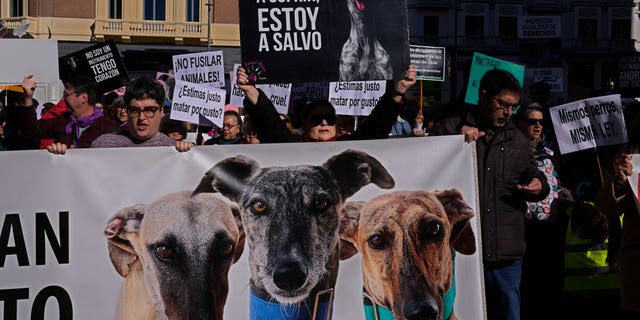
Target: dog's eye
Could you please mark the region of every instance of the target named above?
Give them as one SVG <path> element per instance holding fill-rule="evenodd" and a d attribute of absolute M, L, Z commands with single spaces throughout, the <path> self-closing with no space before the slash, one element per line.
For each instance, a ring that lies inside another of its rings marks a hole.
<path fill-rule="evenodd" d="M 423 232 L 425 237 L 429 239 L 438 238 L 440 237 L 443 231 L 443 227 L 440 223 L 431 221 L 425 224 L 423 228 Z"/>
<path fill-rule="evenodd" d="M 384 238 L 380 235 L 374 235 L 370 237 L 367 242 L 370 247 L 374 249 L 382 249 L 384 248 L 386 244 Z"/>
<path fill-rule="evenodd" d="M 262 213 L 267 209 L 267 206 L 265 202 L 261 201 L 255 201 L 251 207 L 252 211 L 257 214 Z"/>
<path fill-rule="evenodd" d="M 170 247 L 162 245 L 160 245 L 155 248 L 155 250 L 156 256 L 161 259 L 166 260 L 170 259 L 172 257 L 173 251 Z"/>
<path fill-rule="evenodd" d="M 231 254 L 233 251 L 233 245 L 229 243 L 225 244 L 223 244 L 221 250 L 222 254 L 225 255 Z"/>
<path fill-rule="evenodd" d="M 324 199 L 314 199 L 313 202 L 313 207 L 317 210 L 321 211 L 325 210 L 328 206 L 328 201 Z"/>

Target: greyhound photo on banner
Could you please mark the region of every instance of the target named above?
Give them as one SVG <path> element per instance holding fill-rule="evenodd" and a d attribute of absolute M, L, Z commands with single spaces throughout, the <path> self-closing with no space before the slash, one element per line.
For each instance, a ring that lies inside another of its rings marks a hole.
<path fill-rule="evenodd" d="M 292 83 L 331 81 L 385 80 L 400 79 L 409 64 L 409 50 L 407 9 L 406 0 L 380 0 L 376 1 L 354 0 L 340 0 L 278 1 L 259 0 L 255 1 L 239 1 L 242 66 L 247 70 L 250 81 L 254 83 Z"/>
<path fill-rule="evenodd" d="M 313 319 L 368 319 L 374 314 L 406 318 L 408 313 L 444 319 L 485 319 L 479 233 L 474 145 L 465 143 L 460 135 L 439 137 L 314 144 L 298 143 L 199 147 L 186 153 L 179 153 L 172 147 L 93 149 L 70 149 L 64 157 L 38 151 L 0 153 L 0 175 L 10 183 L 0 184 L 0 295 L 2 319 Z"/>

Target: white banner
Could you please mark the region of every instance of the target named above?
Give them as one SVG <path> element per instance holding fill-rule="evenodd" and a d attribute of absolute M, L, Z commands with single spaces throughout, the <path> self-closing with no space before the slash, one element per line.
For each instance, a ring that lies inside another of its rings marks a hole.
<path fill-rule="evenodd" d="M 395 187 L 387 190 L 370 184 L 357 191 L 348 201 L 369 199 L 381 194 L 402 190 L 442 190 L 457 188 L 465 201 L 478 215 L 474 145 L 465 143 L 459 135 L 442 137 L 414 138 L 350 142 L 209 146 L 198 147 L 186 153 L 179 153 L 172 147 L 92 149 L 70 149 L 65 156 L 52 155 L 43 150 L 0 152 L 0 175 L 6 183 L 0 184 L 0 298 L 4 306 L 0 311 L 0 319 L 70 319 L 72 314 L 74 319 L 113 319 L 123 279 L 116 271 L 110 260 L 104 231 L 110 217 L 120 209 L 137 204 L 148 204 L 164 195 L 182 190 L 193 190 L 213 164 L 231 156 L 242 155 L 256 160 L 260 166 L 319 165 L 331 157 L 350 148 L 366 152 L 382 164 L 395 180 Z M 484 319 L 481 260 L 478 250 L 475 255 L 456 254 L 455 272 L 457 287 L 455 310 L 458 319 L 469 320 Z M 361 259 L 360 254 L 341 262 L 337 281 L 333 320 L 363 319 Z M 224 319 L 248 319 L 249 281 L 248 246 L 239 261 L 232 265 L 228 276 L 230 289 L 225 308 Z M 472 224 L 476 237 L 476 247 L 481 249 L 478 218 L 472 218 Z M 428 157 L 430 166 L 423 165 Z"/>
<path fill-rule="evenodd" d="M 223 51 L 209 51 L 205 52 L 179 55 L 173 55 L 173 68 L 176 80 L 205 85 L 211 87 L 221 88 L 225 86 L 224 69 Z"/>
<path fill-rule="evenodd" d="M 386 81 L 359 81 L 357 82 L 331 82 L 329 85 L 329 100 L 336 110 L 336 114 L 358 116 L 368 116 L 376 105 L 386 90 Z"/>
<path fill-rule="evenodd" d="M 565 154 L 578 151 L 606 145 L 622 144 L 627 142 L 627 132 L 624 120 L 623 111 L 621 106 L 620 95 L 617 94 L 586 99 L 554 107 L 550 109 L 551 117 L 554 127 L 561 154 Z"/>
<path fill-rule="evenodd" d="M 226 95 L 226 90 L 213 88 L 202 85 L 176 80 L 176 82 L 171 109 L 170 118 L 177 120 L 205 125 L 215 125 L 222 128 Z"/>

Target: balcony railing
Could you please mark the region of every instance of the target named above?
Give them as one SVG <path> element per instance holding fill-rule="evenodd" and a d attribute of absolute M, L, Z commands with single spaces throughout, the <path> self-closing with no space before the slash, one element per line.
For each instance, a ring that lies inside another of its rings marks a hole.
<path fill-rule="evenodd" d="M 114 19 L 102 20 L 97 19 L 95 32 L 96 36 L 109 36 L 132 37 L 138 36 L 151 37 L 195 38 L 202 39 L 207 37 L 207 32 L 206 23 L 194 22 L 178 22 L 156 21 L 126 21 Z"/>

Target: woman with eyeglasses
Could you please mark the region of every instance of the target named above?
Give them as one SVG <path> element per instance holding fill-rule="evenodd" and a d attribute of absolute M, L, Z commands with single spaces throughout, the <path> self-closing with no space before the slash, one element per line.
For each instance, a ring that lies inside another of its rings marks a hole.
<path fill-rule="evenodd" d="M 302 120 L 303 136 L 299 137 L 293 134 L 288 128 L 267 96 L 260 90 L 250 83 L 246 71 L 242 68 L 238 68 L 237 77 L 237 85 L 245 94 L 244 106 L 245 110 L 253 120 L 253 124 L 261 143 L 296 142 L 296 141 L 315 142 L 342 140 L 375 139 L 382 139 L 387 138 L 394 122 L 403 106 L 403 97 L 406 92 L 416 81 L 416 70 L 412 64 L 406 71 L 403 78 L 395 83 L 392 91 L 384 95 L 365 121 L 360 124 L 354 133 L 346 135 L 339 135 L 336 126 L 337 118 L 335 109 L 329 101 L 323 100 L 317 100 L 307 105 L 303 111 Z"/>
<path fill-rule="evenodd" d="M 551 190 L 546 198 L 537 202 L 527 202 L 527 210 L 525 214 L 525 235 L 526 251 L 523 258 L 521 288 L 521 309 L 522 319 L 537 319 L 541 314 L 540 305 L 549 301 L 558 301 L 562 292 L 563 278 L 563 250 L 564 244 L 563 240 L 565 221 L 561 206 L 563 199 L 568 197 L 568 191 L 561 190 L 556 166 L 558 153 L 554 148 L 553 142 L 545 140 L 543 133 L 544 115 L 542 106 L 534 102 L 518 111 L 515 117 L 516 123 L 520 129 L 530 141 L 530 147 L 538 168 L 546 177 Z"/>

